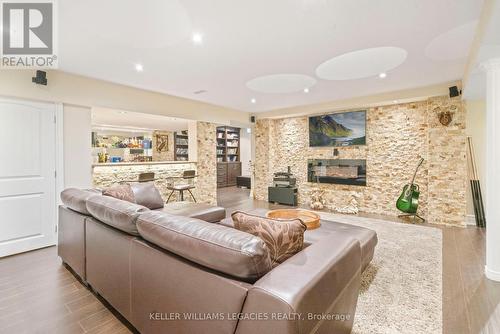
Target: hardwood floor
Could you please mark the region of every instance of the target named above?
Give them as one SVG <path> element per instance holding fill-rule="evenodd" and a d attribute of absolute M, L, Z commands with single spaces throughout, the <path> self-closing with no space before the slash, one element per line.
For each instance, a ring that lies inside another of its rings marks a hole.
<path fill-rule="evenodd" d="M 121 317 L 77 280 L 62 264 L 57 255 L 56 246 L 0 259 L 0 333 L 95 333 L 130 333 L 134 331 Z M 500 333 L 500 284 L 487 280 L 484 276 L 485 235 L 483 230 L 474 227 L 462 228 L 431 226 L 443 230 L 443 332 L 447 334 L 474 333 Z M 233 210 L 247 210 L 259 207 L 274 208 L 282 206 L 250 199 L 248 189 L 223 188 L 218 191 L 219 205 L 226 207 L 229 215 Z"/>
<path fill-rule="evenodd" d="M 18 334 L 25 333 L 90 333 L 94 334 L 103 333 L 117 334 L 130 333 L 129 329 L 91 292 L 74 277 L 62 264 L 57 255 L 56 247 L 47 248 L 18 255 L 0 259 L 0 333 Z"/>

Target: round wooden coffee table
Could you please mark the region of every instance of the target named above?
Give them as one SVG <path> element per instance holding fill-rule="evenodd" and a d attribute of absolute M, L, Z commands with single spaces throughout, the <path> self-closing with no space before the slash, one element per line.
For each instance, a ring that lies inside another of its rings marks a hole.
<path fill-rule="evenodd" d="M 320 216 L 313 212 L 307 210 L 299 209 L 279 209 L 275 210 L 268 211 L 265 217 L 278 220 L 299 219 L 306 225 L 308 230 L 316 229 L 321 226 L 320 220 Z"/>

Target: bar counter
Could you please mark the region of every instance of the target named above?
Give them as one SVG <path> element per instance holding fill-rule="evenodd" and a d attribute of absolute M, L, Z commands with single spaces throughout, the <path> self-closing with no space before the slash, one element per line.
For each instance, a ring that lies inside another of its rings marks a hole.
<path fill-rule="evenodd" d="M 93 167 L 108 166 L 130 166 L 149 165 L 154 165 L 175 164 L 196 164 L 196 162 L 190 161 L 151 161 L 149 162 L 127 162 L 107 163 L 95 163 L 91 166 Z"/>
<path fill-rule="evenodd" d="M 92 165 L 93 187 L 104 189 L 116 184 L 137 180 L 140 173 L 155 172 L 155 184 L 159 190 L 163 198 L 166 200 L 170 192 L 167 188 L 167 183 L 172 181 L 172 177 L 180 177 L 185 170 L 197 170 L 197 163 L 192 161 L 164 161 L 160 162 L 133 162 L 111 163 L 96 163 Z M 196 198 L 197 188 L 193 192 Z M 196 186 L 197 179 L 194 180 Z M 185 200 L 191 200 L 189 197 Z M 175 200 L 174 196 L 171 197 Z"/>

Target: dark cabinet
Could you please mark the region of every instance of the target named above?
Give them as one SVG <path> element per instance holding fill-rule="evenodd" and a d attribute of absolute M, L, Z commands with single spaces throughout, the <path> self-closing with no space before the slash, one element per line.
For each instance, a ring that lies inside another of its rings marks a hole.
<path fill-rule="evenodd" d="M 241 162 L 217 162 L 217 187 L 223 187 L 236 186 L 236 178 L 241 175 Z"/>
<path fill-rule="evenodd" d="M 217 163 L 217 187 L 226 187 L 227 185 L 227 163 Z"/>
<path fill-rule="evenodd" d="M 268 201 L 274 203 L 284 204 L 288 205 L 297 206 L 297 188 L 279 187 L 268 187 Z"/>
<path fill-rule="evenodd" d="M 236 178 L 241 175 L 241 163 L 239 162 L 233 162 L 231 163 L 227 163 L 228 167 L 228 171 L 227 184 L 229 186 L 236 186 Z"/>
<path fill-rule="evenodd" d="M 248 189 L 251 189 L 251 177 L 249 176 L 238 176 L 236 179 L 236 186 L 239 187 L 244 187 Z"/>

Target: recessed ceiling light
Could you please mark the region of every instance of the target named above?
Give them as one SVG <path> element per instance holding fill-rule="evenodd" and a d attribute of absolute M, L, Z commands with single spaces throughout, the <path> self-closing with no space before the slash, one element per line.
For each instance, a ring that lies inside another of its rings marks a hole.
<path fill-rule="evenodd" d="M 383 72 L 379 74 L 379 78 L 383 79 L 387 77 L 387 74 L 384 72 Z"/>
<path fill-rule="evenodd" d="M 304 90 L 304 93 L 309 93 L 310 92 L 309 88 L 305 87 L 307 88 L 304 88 L 303 92 Z"/>
<path fill-rule="evenodd" d="M 128 112 L 124 111 L 119 111 L 120 114 L 125 114 Z"/>
<path fill-rule="evenodd" d="M 197 44 L 201 44 L 203 41 L 203 35 L 200 33 L 193 33 L 192 35 L 192 39 L 193 43 Z"/>
<path fill-rule="evenodd" d="M 143 65 L 141 64 L 136 64 L 135 66 L 135 70 L 138 72 L 143 72 L 144 68 L 143 70 Z"/>
<path fill-rule="evenodd" d="M 398 100 L 393 100 L 393 103 L 396 104 L 398 103 Z"/>
<path fill-rule="evenodd" d="M 251 101 L 252 104 L 255 104 L 257 102 L 255 98 L 252 98 Z"/>

